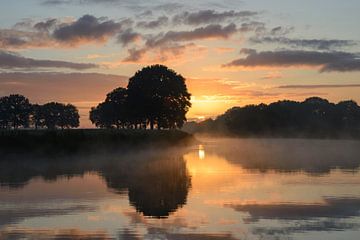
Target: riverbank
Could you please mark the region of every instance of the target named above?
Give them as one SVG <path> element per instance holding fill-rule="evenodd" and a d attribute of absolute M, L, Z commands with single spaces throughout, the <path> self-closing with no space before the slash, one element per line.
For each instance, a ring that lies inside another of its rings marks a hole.
<path fill-rule="evenodd" d="M 63 154 L 81 152 L 96 152 L 116 150 L 128 151 L 137 148 L 148 148 L 153 147 L 158 148 L 169 147 L 177 145 L 190 145 L 195 139 L 191 134 L 176 130 L 167 131 L 163 130 L 131 130 L 97 129 L 72 129 L 68 130 L 12 130 L 0 131 L 0 155 L 17 154 Z"/>

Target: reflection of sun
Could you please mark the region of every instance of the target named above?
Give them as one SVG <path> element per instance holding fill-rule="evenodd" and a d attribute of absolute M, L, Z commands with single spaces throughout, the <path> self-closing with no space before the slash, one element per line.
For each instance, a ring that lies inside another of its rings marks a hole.
<path fill-rule="evenodd" d="M 203 145 L 199 145 L 198 151 L 199 159 L 204 159 L 205 157 L 205 150 Z"/>

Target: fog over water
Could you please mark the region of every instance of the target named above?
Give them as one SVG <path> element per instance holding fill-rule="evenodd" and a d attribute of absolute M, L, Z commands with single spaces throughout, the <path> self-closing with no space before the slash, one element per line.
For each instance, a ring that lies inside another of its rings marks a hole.
<path fill-rule="evenodd" d="M 200 137 L 199 143 L 190 147 L 175 147 L 168 149 L 138 150 L 124 154 L 116 151 L 91 154 L 34 157 L 28 156 L 11 156 L 0 160 L 0 239 L 186 239 L 358 239 L 360 232 L 360 141 L 346 140 L 284 139 L 240 139 Z"/>

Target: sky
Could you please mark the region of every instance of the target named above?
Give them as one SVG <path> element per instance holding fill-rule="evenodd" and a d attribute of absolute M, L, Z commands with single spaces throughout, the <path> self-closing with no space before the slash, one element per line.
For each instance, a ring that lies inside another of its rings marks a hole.
<path fill-rule="evenodd" d="M 335 0 L 276 0 L 172 1 L 158 0 L 150 1 L 127 0 L 0 0 L 0 96 L 17 93 L 25 95 L 33 104 L 54 101 L 74 104 L 79 108 L 81 116 L 81 127 L 91 127 L 88 117 L 89 109 L 105 99 L 106 93 L 119 86 L 125 87 L 129 78 L 146 65 L 163 64 L 184 76 L 191 96 L 192 107 L 187 116 L 189 120 L 200 120 L 221 114 L 231 107 L 250 104 L 267 103 L 285 99 L 300 101 L 313 96 L 318 96 L 334 102 L 351 99 L 360 103 L 360 16 L 360 2 L 356 0 L 339 1 Z"/>

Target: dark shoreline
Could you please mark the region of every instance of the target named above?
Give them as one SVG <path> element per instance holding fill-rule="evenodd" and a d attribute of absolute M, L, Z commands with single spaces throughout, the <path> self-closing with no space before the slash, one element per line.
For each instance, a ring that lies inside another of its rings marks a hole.
<path fill-rule="evenodd" d="M 186 146 L 196 141 L 193 135 L 179 130 L 127 130 L 105 129 L 71 129 L 67 130 L 0 130 L 0 156 L 19 154 L 28 155 L 26 154 L 37 155 L 55 155 L 79 153 L 90 153 L 116 151 L 121 151 L 125 152 L 140 148 L 163 148 L 177 145 Z"/>

